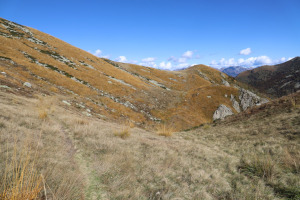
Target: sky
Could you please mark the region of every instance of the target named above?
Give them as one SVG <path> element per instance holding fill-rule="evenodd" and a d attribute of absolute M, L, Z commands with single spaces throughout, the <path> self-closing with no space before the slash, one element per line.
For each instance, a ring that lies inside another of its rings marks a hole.
<path fill-rule="evenodd" d="M 217 68 L 233 66 L 255 67 L 268 64 L 275 64 L 284 62 L 296 56 L 300 56 L 300 0 L 84 0 L 53 0 L 49 1 L 33 0 L 0 0 L 0 17 L 40 30 L 67 42 L 99 57 L 103 57 L 122 62 L 126 62 L 168 70 L 180 69 L 197 64 L 204 64 Z"/>

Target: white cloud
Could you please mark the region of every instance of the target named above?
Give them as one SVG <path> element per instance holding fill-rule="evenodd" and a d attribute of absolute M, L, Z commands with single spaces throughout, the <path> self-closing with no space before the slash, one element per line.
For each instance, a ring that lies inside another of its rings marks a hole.
<path fill-rule="evenodd" d="M 189 66 L 189 63 L 182 63 L 173 68 L 176 69 L 180 69 L 185 68 Z"/>
<path fill-rule="evenodd" d="M 285 61 L 289 60 L 284 57 L 278 60 L 273 60 L 267 56 L 259 56 L 257 57 L 252 57 L 245 59 L 241 58 L 237 60 L 236 60 L 233 58 L 227 59 L 223 58 L 218 61 L 213 60 L 210 64 L 213 67 L 219 68 L 223 67 L 236 66 L 251 67 L 255 67 L 265 65 L 271 65 L 278 64 L 283 62 L 287 62 Z"/>
<path fill-rule="evenodd" d="M 178 60 L 176 57 L 172 56 L 168 58 L 168 61 L 177 62 Z"/>
<path fill-rule="evenodd" d="M 240 55 L 247 55 L 251 54 L 252 50 L 251 52 L 251 48 L 247 48 L 245 49 L 244 49 L 240 51 Z"/>
<path fill-rule="evenodd" d="M 138 62 L 137 60 L 130 60 L 132 61 L 128 61 L 128 63 L 135 64 L 139 63 Z"/>
<path fill-rule="evenodd" d="M 193 57 L 194 52 L 189 50 L 185 52 L 178 58 L 177 58 L 173 56 L 169 57 L 168 60 L 169 62 L 168 63 L 173 64 L 171 63 L 172 61 L 174 65 L 172 65 L 172 69 L 176 69 L 188 67 L 189 65 L 189 63 L 187 63 L 187 60 L 194 58 Z M 166 64 L 165 62 L 161 62 L 163 63 L 159 63 L 165 65 Z M 196 57 L 199 58 L 198 54 Z"/>
<path fill-rule="evenodd" d="M 155 62 L 156 58 L 150 57 L 142 59 L 142 62 L 138 64 L 145 66 L 153 67 L 157 67 L 157 64 Z"/>
<path fill-rule="evenodd" d="M 121 62 L 126 62 L 127 60 L 128 59 L 124 56 L 119 56 L 116 60 L 116 61 Z"/>
<path fill-rule="evenodd" d="M 102 53 L 103 52 L 99 49 L 98 49 L 92 54 L 98 57 L 100 57 Z"/>
<path fill-rule="evenodd" d="M 110 55 L 104 55 L 99 57 L 109 59 L 110 57 Z"/>
<path fill-rule="evenodd" d="M 184 58 L 191 59 L 193 55 L 193 51 L 187 51 L 183 53 L 181 57 Z"/>
<path fill-rule="evenodd" d="M 159 68 L 167 70 L 171 70 L 172 68 L 172 63 L 170 62 L 165 63 L 164 61 L 159 64 Z"/>
<path fill-rule="evenodd" d="M 150 57 L 142 59 L 142 62 L 152 62 L 156 60 L 156 59 L 152 57 Z"/>
<path fill-rule="evenodd" d="M 176 61 L 180 63 L 185 63 L 187 59 L 188 58 L 182 57 L 181 57 Z"/>

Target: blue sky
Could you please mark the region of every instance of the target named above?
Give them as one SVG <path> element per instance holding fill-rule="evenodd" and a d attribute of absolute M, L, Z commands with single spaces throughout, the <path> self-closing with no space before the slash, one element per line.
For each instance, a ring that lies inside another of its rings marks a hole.
<path fill-rule="evenodd" d="M 248 66 L 248 67 L 279 63 L 300 55 L 300 0 L 294 0 L 109 0 L 103 1 L 53 0 L 49 1 L 19 0 L 0 0 L 0 17 L 43 31 L 100 57 L 107 57 L 113 60 L 128 62 L 170 70 L 186 67 L 195 64 L 204 64 L 219 68 L 233 65 Z"/>

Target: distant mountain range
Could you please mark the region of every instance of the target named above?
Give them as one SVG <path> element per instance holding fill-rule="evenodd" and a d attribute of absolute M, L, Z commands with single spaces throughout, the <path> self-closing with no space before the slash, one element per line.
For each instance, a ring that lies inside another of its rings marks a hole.
<path fill-rule="evenodd" d="M 251 70 L 245 71 L 239 74 L 236 78 L 240 81 L 248 84 L 256 88 L 261 92 L 265 93 L 272 97 L 280 97 L 300 90 L 300 57 L 296 57 L 286 62 L 275 65 L 268 65 L 259 67 Z"/>
<path fill-rule="evenodd" d="M 253 68 L 249 68 L 238 66 L 232 66 L 228 67 L 224 67 L 219 70 L 222 71 L 224 73 L 225 73 L 230 76 L 235 77 L 242 72 L 252 69 Z"/>

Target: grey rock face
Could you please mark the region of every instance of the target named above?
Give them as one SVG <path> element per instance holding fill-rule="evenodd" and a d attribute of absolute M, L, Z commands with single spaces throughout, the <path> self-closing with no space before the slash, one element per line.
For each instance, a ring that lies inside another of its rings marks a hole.
<path fill-rule="evenodd" d="M 29 82 L 26 82 L 22 85 L 28 87 L 29 88 L 33 87 L 32 86 Z"/>
<path fill-rule="evenodd" d="M 260 105 L 264 103 L 267 103 L 268 101 L 267 99 L 261 98 L 255 94 L 249 91 L 244 89 L 240 89 L 240 92 L 239 99 L 241 102 L 241 106 L 243 110 L 245 110 L 250 107 L 257 106 L 255 105 Z"/>
<path fill-rule="evenodd" d="M 231 109 L 226 106 L 222 104 L 218 107 L 218 109 L 214 112 L 213 119 L 213 120 L 222 119 L 223 119 L 227 116 L 232 115 L 234 114 Z"/>
<path fill-rule="evenodd" d="M 222 84 L 223 84 L 228 87 L 230 87 L 230 85 L 226 80 L 222 79 Z"/>
<path fill-rule="evenodd" d="M 233 108 L 239 113 L 240 112 L 240 108 L 239 104 L 236 100 L 234 96 L 234 95 L 231 94 L 231 100 Z"/>
<path fill-rule="evenodd" d="M 221 77 L 226 78 L 225 74 L 221 72 L 221 74 L 220 72 Z"/>

